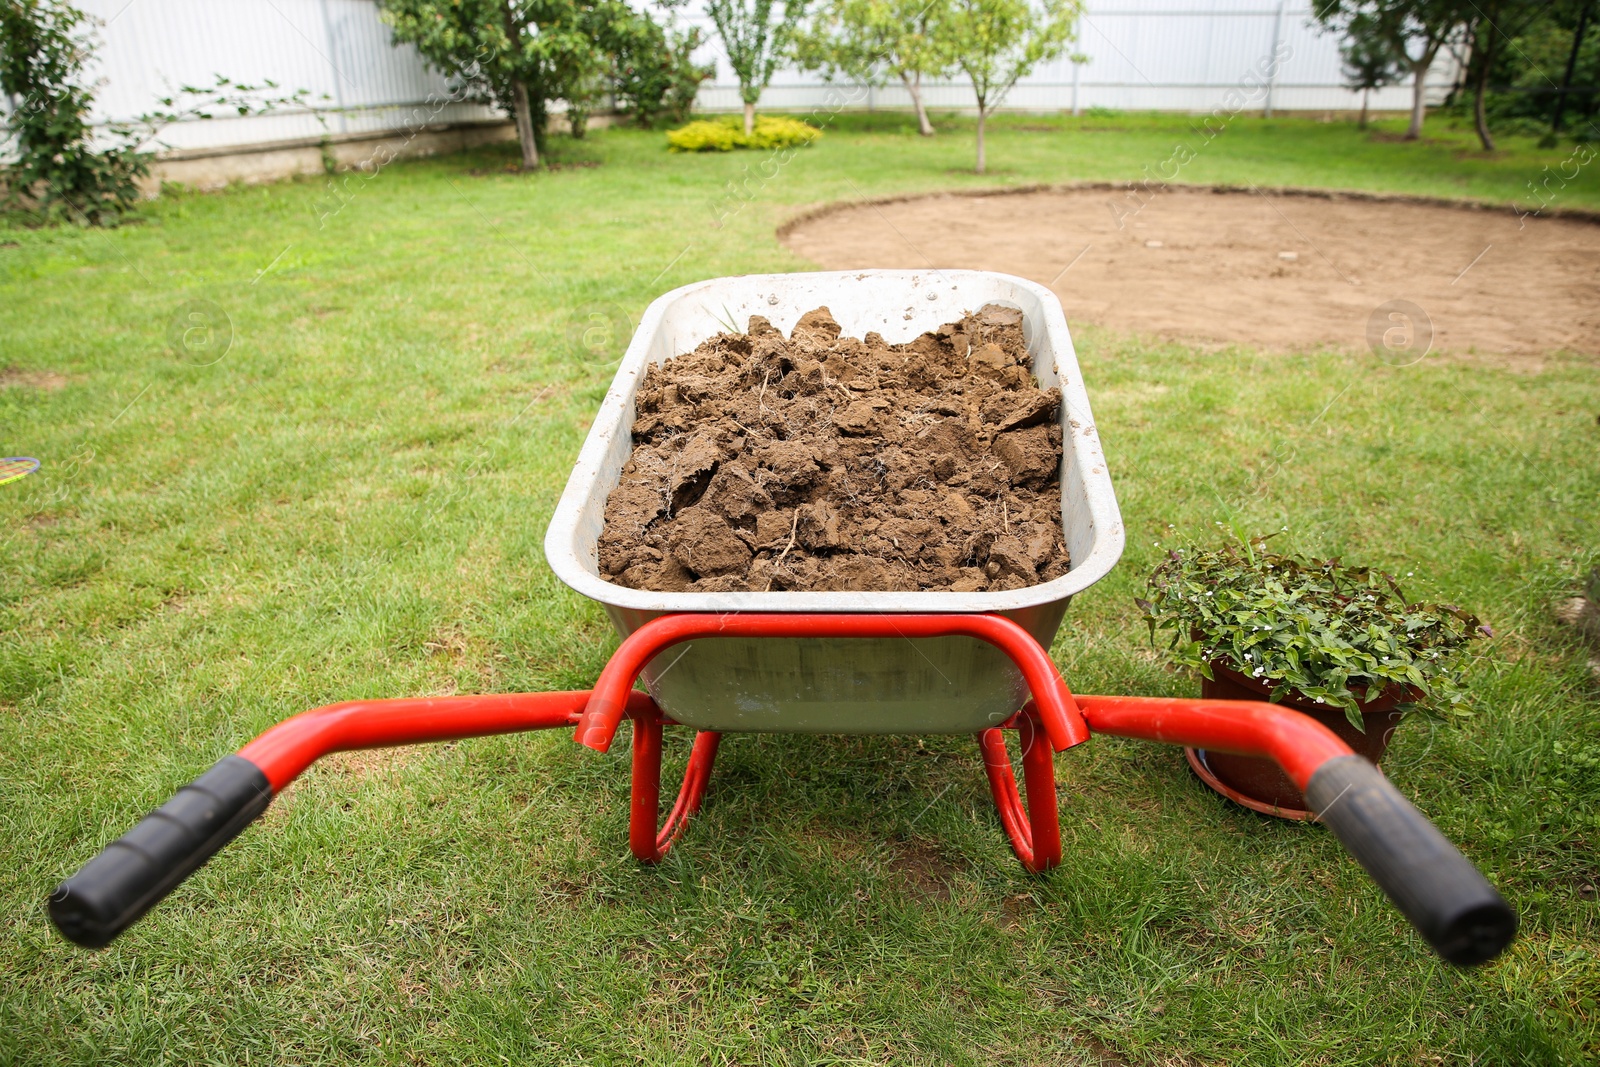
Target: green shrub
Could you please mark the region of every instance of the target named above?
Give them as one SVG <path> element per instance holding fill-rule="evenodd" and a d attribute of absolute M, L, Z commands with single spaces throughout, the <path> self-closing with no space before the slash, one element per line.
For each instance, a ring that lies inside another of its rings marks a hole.
<path fill-rule="evenodd" d="M 700 30 L 692 27 L 683 31 L 669 30 L 649 19 L 639 19 L 634 33 L 626 38 L 616 58 L 615 88 L 618 104 L 640 127 L 653 128 L 687 121 L 701 83 L 714 75 L 714 67 L 695 63 L 691 55 L 705 41 Z"/>
<path fill-rule="evenodd" d="M 0 90 L 13 102 L 4 127 L 15 145 L 16 158 L 4 180 L 6 207 L 36 212 L 46 221 L 65 216 L 84 223 L 110 223 L 131 209 L 140 197 L 136 180 L 148 176 L 148 156 L 128 139 L 112 147 L 97 146 L 90 117 L 96 86 L 84 71 L 93 51 L 90 30 L 95 21 L 77 9 L 55 0 L 21 0 L 0 4 Z"/>
<path fill-rule="evenodd" d="M 744 135 L 741 120 L 737 117 L 714 120 L 697 120 L 667 134 L 669 149 L 676 152 L 730 151 L 736 148 L 749 148 L 767 150 L 804 146 L 822 136 L 821 130 L 800 120 L 786 117 L 760 116 L 755 121 L 752 134 Z"/>

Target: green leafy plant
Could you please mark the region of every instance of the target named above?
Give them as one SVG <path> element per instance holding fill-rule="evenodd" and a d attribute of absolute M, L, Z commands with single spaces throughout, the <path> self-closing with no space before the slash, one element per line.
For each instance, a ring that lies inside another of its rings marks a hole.
<path fill-rule="evenodd" d="M 724 151 L 742 148 L 769 150 L 803 146 L 821 137 L 823 130 L 797 119 L 762 115 L 755 121 L 753 130 L 746 134 L 737 120 L 697 120 L 667 134 L 669 149 L 676 152 Z"/>
<path fill-rule="evenodd" d="M 714 67 L 694 62 L 693 53 L 705 42 L 702 32 L 696 27 L 669 30 L 650 20 L 641 20 L 638 30 L 628 38 L 617 57 L 615 88 L 618 105 L 641 127 L 648 128 L 685 122 L 690 116 L 701 83 L 714 75 Z"/>
<path fill-rule="evenodd" d="M 950 71 L 955 61 L 948 38 L 949 0 L 826 0 L 796 35 L 793 46 L 796 61 L 802 68 L 821 71 L 829 81 L 840 78 L 882 87 L 892 78 L 898 78 L 909 93 L 921 136 L 932 136 L 935 132 L 926 112 L 922 91 L 923 80 L 941 77 Z"/>
<path fill-rule="evenodd" d="M 1369 13 L 1359 13 L 1350 19 L 1345 28 L 1345 39 L 1340 43 L 1341 69 L 1346 87 L 1361 94 L 1360 129 L 1368 127 L 1368 105 L 1371 92 L 1395 83 L 1403 75 L 1403 60 L 1394 50 L 1393 42 Z"/>
<path fill-rule="evenodd" d="M 513 116 L 525 172 L 541 167 L 551 100 L 566 100 L 575 111 L 568 116 L 575 134 L 585 126 L 589 112 L 605 97 L 603 79 L 609 77 L 614 58 L 641 33 L 640 23 L 646 19 L 620 0 L 380 0 L 381 17 L 393 30 L 395 44 L 413 44 L 430 66 L 452 79 L 467 98 L 494 103 Z"/>
<path fill-rule="evenodd" d="M 740 93 L 743 104 L 743 127 L 746 137 L 754 133 L 755 107 L 780 63 L 788 57 L 799 22 L 804 13 L 806 0 L 706 0 L 705 11 L 714 25 L 740 86 Z"/>
<path fill-rule="evenodd" d="M 148 177 L 153 148 L 161 146 L 162 129 L 179 121 L 214 118 L 217 113 L 256 114 L 291 105 L 309 108 L 307 90 L 276 96 L 277 84 L 245 85 L 219 75 L 211 87 L 182 86 L 174 96 L 161 99 L 159 108 L 130 121 L 96 126 L 89 121 L 96 90 L 84 72 L 93 50 L 94 18 L 59 0 L 0 0 L 0 90 L 14 101 L 4 125 L 15 146 L 16 162 L 5 170 L 3 202 L 7 208 L 27 211 L 47 223 L 64 218 L 85 225 L 112 225 L 133 209 L 141 195 L 139 181 Z"/>
<path fill-rule="evenodd" d="M 1076 25 L 1082 9 L 1081 0 L 951 0 L 942 33 L 956 65 L 969 77 L 978 104 L 975 173 L 986 174 L 986 122 L 1016 82 L 1039 66 L 1061 55 L 1076 38 Z"/>
<path fill-rule="evenodd" d="M 42 0 L 0 0 L 0 89 L 16 101 L 5 122 L 16 146 L 17 160 L 6 177 L 6 201 L 10 208 L 32 209 L 47 220 L 69 214 L 86 223 L 113 222 L 139 199 L 138 180 L 148 175 L 148 157 L 124 145 L 96 146 L 89 117 L 95 90 L 83 77 L 83 69 L 92 51 L 89 16 L 69 5 Z"/>
<path fill-rule="evenodd" d="M 1476 635 L 1490 633 L 1475 616 L 1453 605 L 1411 602 L 1393 576 L 1371 568 L 1267 551 L 1264 536 L 1211 549 L 1173 550 L 1149 578 L 1150 599 L 1136 598 L 1154 640 L 1158 631 L 1172 630 L 1171 653 L 1175 662 L 1211 678 L 1217 663 L 1271 686 L 1274 702 L 1291 693 L 1343 709 L 1352 725 L 1362 727 L 1358 703 L 1371 701 L 1395 687 L 1406 691 L 1399 709 L 1446 719 L 1467 715 L 1459 653 Z"/>

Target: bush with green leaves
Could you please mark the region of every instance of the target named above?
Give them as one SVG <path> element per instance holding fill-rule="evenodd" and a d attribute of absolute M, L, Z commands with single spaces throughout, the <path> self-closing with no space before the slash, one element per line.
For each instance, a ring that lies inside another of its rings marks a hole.
<path fill-rule="evenodd" d="M 693 54 L 705 41 L 699 28 L 670 30 L 651 20 L 641 20 L 636 33 L 630 36 L 619 51 L 616 62 L 615 89 L 618 106 L 640 126 L 646 128 L 685 122 L 690 117 L 700 84 L 714 75 L 714 68 L 694 61 Z"/>
<path fill-rule="evenodd" d="M 250 86 L 217 74 L 213 86 L 181 86 L 177 95 L 159 100 L 160 107 L 133 120 L 96 126 L 89 121 L 96 90 L 83 69 L 92 55 L 96 20 L 61 0 L 0 0 L 0 90 L 14 102 L 4 125 L 17 157 L 0 178 L 0 203 L 8 210 L 23 210 L 45 224 L 65 219 L 84 225 L 111 225 L 132 210 L 141 196 L 139 180 L 148 177 L 154 148 L 163 147 L 160 131 L 178 121 L 211 119 L 220 113 L 251 115 L 291 106 L 312 110 L 307 89 L 280 96 L 275 81 Z"/>
<path fill-rule="evenodd" d="M 752 132 L 745 134 L 739 119 L 697 120 L 667 134 L 669 149 L 675 152 L 728 151 L 738 148 L 769 150 L 804 146 L 823 136 L 823 130 L 797 119 L 774 116 L 760 116 L 755 120 Z"/>
<path fill-rule="evenodd" d="M 1406 691 L 1399 708 L 1446 720 L 1468 714 L 1459 653 L 1476 635 L 1489 632 L 1474 615 L 1452 605 L 1411 602 L 1393 576 L 1371 568 L 1267 551 L 1264 536 L 1209 549 L 1192 547 L 1172 551 L 1149 578 L 1150 599 L 1136 598 L 1154 640 L 1158 631 L 1172 630 L 1171 653 L 1176 663 L 1212 678 L 1217 663 L 1271 686 L 1273 702 L 1291 694 L 1344 709 L 1351 724 L 1361 728 L 1359 705 L 1397 688 Z"/>
<path fill-rule="evenodd" d="M 82 72 L 92 50 L 90 17 L 69 5 L 51 0 L 0 0 L 0 89 L 15 102 L 5 121 L 18 155 L 5 180 L 7 208 L 35 211 L 47 221 L 65 216 L 87 223 L 110 223 L 127 211 L 140 197 L 137 181 L 148 174 L 148 156 L 125 144 L 97 146 L 89 116 L 96 93 Z"/>

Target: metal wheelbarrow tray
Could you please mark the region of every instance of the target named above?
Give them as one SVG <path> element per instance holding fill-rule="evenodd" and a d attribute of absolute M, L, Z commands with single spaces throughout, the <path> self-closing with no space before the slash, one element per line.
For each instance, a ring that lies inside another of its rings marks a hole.
<path fill-rule="evenodd" d="M 603 606 L 624 639 L 591 691 L 366 701 L 319 708 L 282 722 L 219 763 L 57 888 L 49 914 L 65 937 L 90 948 L 106 945 L 250 823 L 314 760 L 330 752 L 571 726 L 579 743 L 605 752 L 624 719 L 632 720 L 631 852 L 643 862 L 659 862 L 702 802 L 723 732 L 966 733 L 976 735 L 1002 825 L 1024 867 L 1039 873 L 1062 858 L 1053 754 L 1089 740 L 1090 731 L 1273 758 L 1306 795 L 1310 806 L 1442 956 L 1465 966 L 1497 955 L 1515 935 L 1516 915 L 1476 869 L 1373 767 L 1323 726 L 1296 712 L 1263 702 L 1073 695 L 1046 653 L 1072 597 L 1108 572 L 1124 546 L 1121 520 L 1060 304 L 1048 289 L 1018 278 L 975 271 L 869 271 L 723 278 L 679 288 L 653 301 L 627 350 L 548 528 L 545 554 L 560 579 Z M 850 336 L 876 330 L 891 342 L 906 340 L 991 302 L 1019 308 L 1036 378 L 1062 390 L 1063 461 L 1060 470 L 1064 533 L 1072 568 L 1054 581 L 1007 592 L 836 592 L 662 593 L 623 588 L 600 577 L 596 551 L 606 499 L 631 451 L 634 396 L 648 368 L 760 313 L 787 333 L 802 313 L 825 304 Z M 673 724 L 697 730 L 680 793 L 662 825 L 659 798 L 662 729 Z M 1022 801 L 1006 746 L 1005 730 L 1019 731 L 1027 804 Z"/>
<path fill-rule="evenodd" d="M 1123 552 L 1122 523 L 1061 307 L 1049 289 L 1018 278 L 976 271 L 873 271 L 747 276 L 691 284 L 662 296 L 648 308 L 605 398 L 548 529 L 544 551 L 554 571 L 564 583 L 601 604 L 624 637 L 660 614 L 749 612 L 998 614 L 1015 622 L 1048 649 L 1072 596 L 1105 575 Z M 659 593 L 622 587 L 601 578 L 595 557 L 606 500 L 633 448 L 634 397 L 649 367 L 733 326 L 741 333 L 750 315 L 763 315 L 787 335 L 803 313 L 826 304 L 849 337 L 876 331 L 891 343 L 904 342 L 991 302 L 1021 309 L 1034 373 L 1043 388 L 1059 387 L 1064 459 L 1060 471 L 1064 536 L 1073 568 L 1055 581 L 1008 592 L 825 592 Z M 863 639 L 817 636 L 782 642 L 745 638 L 693 644 L 648 664 L 642 677 L 660 708 L 679 722 L 705 730 L 879 733 L 971 733 L 1007 720 L 1026 700 L 1021 676 L 1006 655 L 984 642 L 965 637 Z"/>

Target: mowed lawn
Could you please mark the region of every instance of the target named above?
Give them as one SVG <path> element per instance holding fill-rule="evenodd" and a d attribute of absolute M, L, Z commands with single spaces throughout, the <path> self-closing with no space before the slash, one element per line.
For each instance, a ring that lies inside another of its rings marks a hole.
<path fill-rule="evenodd" d="M 1026 876 L 1006 848 L 971 738 L 728 737 L 703 812 L 661 868 L 643 869 L 626 854 L 627 746 L 601 757 L 554 733 L 331 758 L 313 769 L 250 830 L 106 952 L 82 952 L 51 931 L 43 903 L 53 885 L 220 757 L 295 711 L 348 698 L 587 687 L 617 642 L 600 610 L 555 582 L 541 555 L 543 530 L 610 375 L 582 342 L 619 334 L 660 291 L 713 275 L 807 269 L 773 235 L 782 221 L 825 201 L 928 190 L 1142 177 L 1195 137 L 1186 117 L 1004 118 L 990 141 L 991 176 L 972 177 L 970 124 L 918 140 L 904 116 L 848 116 L 769 179 L 758 156 L 672 157 L 659 134 L 609 130 L 554 145 L 563 169 L 531 177 L 508 173 L 510 149 L 392 165 L 379 173 L 167 197 L 118 231 L 0 229 L 0 454 L 39 456 L 40 473 L 0 489 L 0 1063 L 1580 1064 L 1600 1059 L 1600 698 L 1584 651 L 1551 613 L 1600 556 L 1600 367 L 1559 353 L 1532 372 L 1433 358 L 1401 369 L 1362 353 L 1202 349 L 1074 328 L 1130 539 L 1120 567 L 1074 603 L 1052 653 L 1080 692 L 1197 693 L 1152 650 L 1131 598 L 1173 539 L 1280 530 L 1285 545 L 1383 565 L 1419 595 L 1463 603 L 1493 626 L 1469 672 L 1479 715 L 1461 729 L 1406 724 L 1386 768 L 1522 911 L 1524 932 L 1502 960 L 1471 973 L 1440 964 L 1327 832 L 1234 809 L 1195 781 L 1177 750 L 1102 738 L 1057 757 L 1067 859 L 1047 877 Z M 1336 124 L 1239 118 L 1183 168 L 1178 180 L 1387 190 L 1510 201 L 1571 153 L 1518 141 L 1491 159 L 1442 126 L 1418 146 Z M 232 324 L 227 353 L 172 345 L 175 318 L 190 301 L 210 301 Z M 1593 165 L 1560 189 L 1556 206 L 1600 208 Z M 668 748 L 669 778 L 687 751 L 680 735 Z"/>

